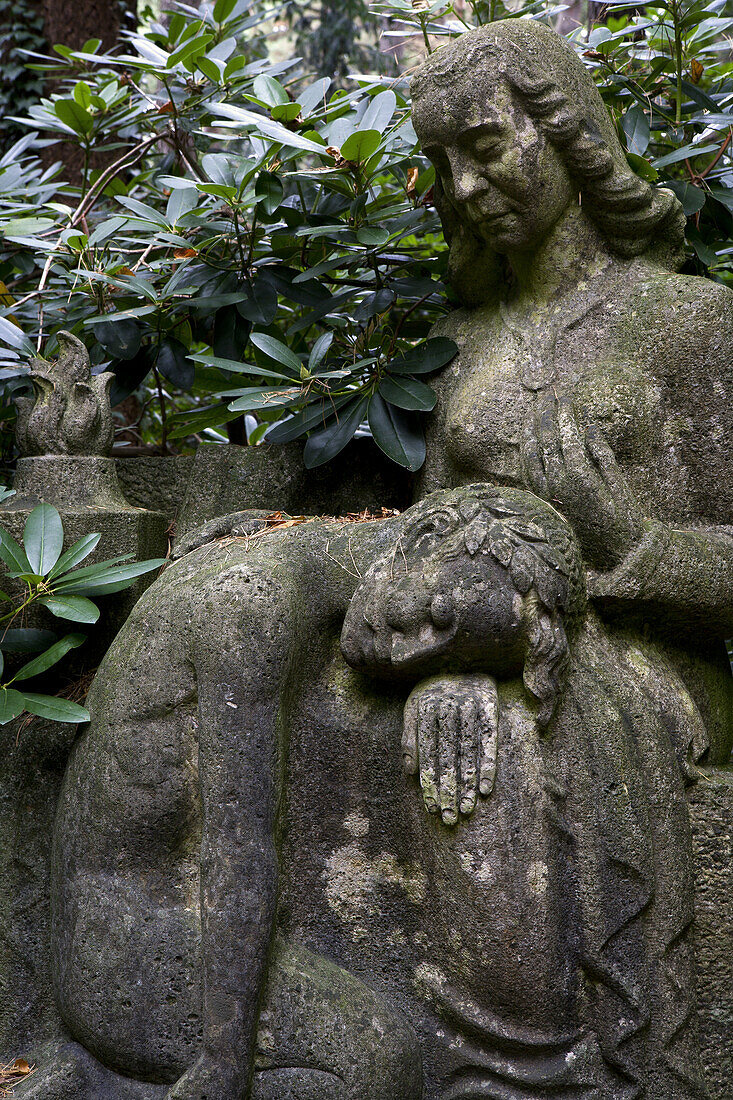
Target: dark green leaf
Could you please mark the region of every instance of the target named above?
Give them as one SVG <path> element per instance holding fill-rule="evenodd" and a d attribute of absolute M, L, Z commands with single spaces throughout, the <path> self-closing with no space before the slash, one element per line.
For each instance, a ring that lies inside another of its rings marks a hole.
<path fill-rule="evenodd" d="M 285 389 L 265 389 L 253 387 L 244 389 L 240 391 L 232 391 L 228 396 L 237 397 L 228 407 L 233 412 L 241 412 L 282 407 L 293 403 L 301 397 L 302 391 L 300 387 L 292 387 Z"/>
<path fill-rule="evenodd" d="M 57 509 L 49 504 L 41 504 L 32 510 L 25 524 L 23 542 L 31 570 L 34 574 L 45 576 L 57 562 L 61 554 L 64 536 L 61 518 Z"/>
<path fill-rule="evenodd" d="M 232 13 L 237 4 L 237 0 L 216 0 L 213 11 L 214 20 L 218 23 L 222 23 L 226 21 Z"/>
<path fill-rule="evenodd" d="M 112 363 L 110 368 L 115 377 L 110 393 L 110 403 L 113 408 L 137 389 L 149 374 L 154 361 L 152 350 L 149 346 L 143 346 L 135 357 L 130 360 L 123 360 Z"/>
<path fill-rule="evenodd" d="M 650 127 L 648 118 L 643 108 L 638 104 L 634 104 L 621 119 L 621 125 L 625 135 L 628 152 L 642 158 L 648 146 L 650 138 Z"/>
<path fill-rule="evenodd" d="M 25 709 L 31 713 L 47 719 L 65 723 L 74 724 L 90 721 L 90 714 L 85 708 L 69 700 L 50 696 L 24 692 L 23 697 Z"/>
<path fill-rule="evenodd" d="M 47 578 L 51 580 L 67 571 L 72 569 L 92 553 L 101 539 L 101 535 L 97 533 L 90 533 L 79 540 L 63 553 L 49 573 Z"/>
<path fill-rule="evenodd" d="M 392 461 L 413 472 L 421 467 L 425 459 L 426 448 L 422 429 L 416 420 L 383 400 L 379 393 L 374 393 L 369 403 L 368 418 L 370 428 L 375 441 L 380 448 Z"/>
<path fill-rule="evenodd" d="M 407 410 L 420 411 L 431 411 L 435 406 L 437 399 L 435 392 L 428 386 L 416 379 L 406 376 L 399 376 L 395 377 L 385 376 L 379 386 L 379 392 L 386 402 Z"/>
<path fill-rule="evenodd" d="M 348 161 L 362 163 L 374 154 L 380 146 L 382 138 L 378 129 L 365 129 L 351 134 L 344 142 L 341 148 L 341 156 Z"/>
<path fill-rule="evenodd" d="M 112 358 L 120 360 L 129 360 L 134 358 L 140 349 L 142 332 L 139 326 L 132 320 L 125 319 L 112 322 L 102 322 L 95 325 L 94 331 L 97 338 Z"/>
<path fill-rule="evenodd" d="M 262 170 L 257 177 L 255 192 L 258 204 L 263 212 L 268 216 L 273 215 L 282 202 L 284 194 L 284 188 L 280 177 L 275 173 Z"/>
<path fill-rule="evenodd" d="M 165 563 L 167 559 L 159 558 L 142 562 L 123 564 L 106 570 L 105 574 L 98 577 L 88 577 L 79 581 L 71 579 L 56 587 L 58 591 L 63 590 L 64 595 L 74 594 L 99 596 L 119 592 L 129 587 L 140 576 L 148 572 L 161 568 Z"/>
<path fill-rule="evenodd" d="M 305 444 L 303 459 L 306 468 L 311 469 L 321 465 L 335 457 L 351 440 L 366 415 L 368 401 L 368 397 L 359 397 L 343 409 L 340 418 L 334 418 L 322 429 L 310 435 Z"/>
<path fill-rule="evenodd" d="M 673 190 L 682 203 L 685 215 L 689 217 L 700 211 L 705 204 L 706 198 L 704 191 L 692 184 L 686 181 L 670 180 L 672 181 L 665 181 L 665 186 Z"/>
<path fill-rule="evenodd" d="M 458 352 L 458 347 L 453 341 L 444 337 L 433 337 L 416 346 L 409 351 L 391 361 L 388 365 L 389 374 L 420 374 L 429 373 L 443 367 L 453 359 Z"/>
<path fill-rule="evenodd" d="M 264 333 L 253 332 L 250 337 L 251 343 L 268 357 L 300 375 L 301 361 L 289 348 L 280 341 Z"/>
<path fill-rule="evenodd" d="M 0 688 L 0 725 L 6 724 L 22 713 L 25 708 L 25 702 L 23 694 L 17 691 L 4 688 Z"/>
<path fill-rule="evenodd" d="M 9 628 L 3 632 L 0 627 L 0 646 L 5 653 L 33 653 L 47 648 L 57 640 L 57 636 L 53 631 L 34 628 Z"/>
<path fill-rule="evenodd" d="M 98 622 L 100 613 L 96 605 L 86 598 L 77 596 L 48 596 L 37 601 L 44 606 L 55 616 L 75 622 L 89 624 Z"/>
<path fill-rule="evenodd" d="M 172 337 L 166 337 L 160 346 L 156 362 L 156 366 L 160 373 L 178 388 L 184 391 L 190 391 L 195 377 L 195 367 L 193 362 L 188 356 L 188 348 L 178 340 Z"/>
<path fill-rule="evenodd" d="M 219 405 L 197 409 L 190 412 L 177 414 L 169 422 L 172 426 L 168 433 L 168 439 L 178 439 L 201 432 L 209 428 L 219 428 L 238 418 L 240 414 L 236 412 L 229 412 L 225 403 Z"/>
<path fill-rule="evenodd" d="M 390 236 L 390 232 L 387 228 L 370 226 L 361 228 L 357 231 L 357 238 L 359 242 L 369 247 L 382 246 L 387 242 Z"/>
<path fill-rule="evenodd" d="M 85 635 L 79 634 L 70 634 L 58 641 L 45 652 L 26 664 L 16 673 L 11 682 L 26 680 L 48 670 L 65 656 L 71 650 L 83 644 L 86 639 Z"/>
<path fill-rule="evenodd" d="M 26 573 L 30 573 L 33 571 L 24 550 L 8 532 L 4 528 L 0 527 L 0 557 L 5 565 L 11 572 Z"/>
<path fill-rule="evenodd" d="M 93 116 L 73 99 L 58 99 L 54 104 L 54 110 L 58 118 L 62 122 L 76 133 L 83 136 L 91 133 L 94 123 Z"/>
<path fill-rule="evenodd" d="M 214 328 L 212 346 L 216 357 L 235 361 L 239 361 L 243 358 L 253 323 L 240 315 L 238 305 L 229 305 L 217 310 L 214 317 Z M 240 297 L 240 303 L 243 297 L 243 293 Z"/>
<path fill-rule="evenodd" d="M 265 275 L 256 279 L 247 297 L 238 303 L 236 307 L 237 311 L 251 323 L 266 326 L 270 325 L 276 317 L 278 308 L 278 298 L 277 291 L 271 281 Z"/>
<path fill-rule="evenodd" d="M 289 442 L 301 436 L 312 429 L 323 427 L 334 412 L 339 411 L 353 399 L 351 393 L 346 393 L 332 399 L 320 399 L 302 411 L 270 428 L 266 437 L 268 443 L 282 443 Z"/>

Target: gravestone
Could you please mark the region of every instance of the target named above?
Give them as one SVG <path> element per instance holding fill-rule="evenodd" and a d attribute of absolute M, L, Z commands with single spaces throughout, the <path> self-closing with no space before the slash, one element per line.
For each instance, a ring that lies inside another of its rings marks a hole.
<path fill-rule="evenodd" d="M 537 22 L 510 19 L 462 36 L 431 56 L 413 81 L 415 129 L 436 170 L 435 196 L 450 247 L 450 275 L 461 304 L 436 329 L 456 343 L 456 359 L 432 379 L 439 400 L 428 422 L 428 456 L 411 508 L 381 520 L 316 519 L 273 526 L 256 514 L 217 518 L 142 597 L 105 658 L 89 697 L 92 719 L 71 750 L 56 815 L 50 883 L 56 1022 L 36 1035 L 37 1072 L 15 1091 L 18 1097 L 164 1100 L 527 1100 L 588 1095 L 603 1100 L 727 1100 L 731 1046 L 729 816 L 733 686 L 723 639 L 733 636 L 733 479 L 719 476 L 730 464 L 732 293 L 719 284 L 680 275 L 685 218 L 675 196 L 632 173 L 596 87 L 568 43 Z"/>

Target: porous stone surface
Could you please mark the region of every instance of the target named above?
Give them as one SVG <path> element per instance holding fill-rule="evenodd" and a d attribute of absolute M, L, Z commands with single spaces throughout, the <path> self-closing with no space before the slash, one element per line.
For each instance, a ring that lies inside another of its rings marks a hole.
<path fill-rule="evenodd" d="M 59 508 L 70 507 L 80 510 L 130 510 L 131 506 L 122 493 L 114 461 L 109 457 L 89 456 L 64 456 L 42 455 L 31 457 L 22 457 L 18 461 L 13 484 L 16 494 L 13 505 L 16 509 L 23 506 L 32 507 L 40 502 L 49 503 Z"/>
<path fill-rule="evenodd" d="M 695 930 L 698 964 L 697 976 L 703 1060 L 711 1095 L 716 1100 L 723 1100 L 730 1095 L 733 1079 L 733 908 L 733 768 L 706 771 L 701 780 L 690 792 L 690 801 L 696 880 L 695 903 Z"/>
<path fill-rule="evenodd" d="M 194 455 L 176 455 L 172 456 L 154 456 L 116 457 L 115 464 L 122 491 L 131 505 L 163 513 L 171 521 L 175 518 L 185 497 L 194 459 Z"/>

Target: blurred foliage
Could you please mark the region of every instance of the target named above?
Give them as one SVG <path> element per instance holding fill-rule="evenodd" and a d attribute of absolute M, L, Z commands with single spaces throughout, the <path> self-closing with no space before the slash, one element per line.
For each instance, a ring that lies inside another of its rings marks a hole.
<path fill-rule="evenodd" d="M 449 306 L 444 285 L 445 247 L 431 197 L 434 170 L 416 149 L 406 77 L 360 76 L 342 87 L 310 70 L 325 58 L 268 60 L 268 36 L 286 9 L 257 0 L 218 0 L 194 8 L 178 3 L 165 23 L 152 18 L 106 55 L 93 40 L 76 52 L 57 46 L 53 57 L 31 57 L 32 71 L 54 79 L 54 91 L 17 119 L 29 132 L 0 162 L 0 383 L 0 441 L 9 454 L 14 392 L 23 385 L 31 350 L 54 355 L 56 331 L 65 328 L 86 340 L 96 369 L 115 372 L 121 443 L 165 450 L 212 440 L 244 441 L 244 414 L 251 442 L 307 437 L 305 460 L 311 467 L 334 458 L 364 424 L 389 458 L 414 471 L 425 457 L 420 415 L 436 401 L 424 376 L 449 360 L 455 349 L 446 339 L 427 339 L 431 325 Z M 688 271 L 730 281 L 733 250 L 733 79 L 725 2 L 663 2 L 641 8 L 608 4 L 603 23 L 573 32 L 571 39 L 598 82 L 633 167 L 647 179 L 676 190 L 688 215 Z M 405 65 L 450 37 L 492 18 L 525 17 L 553 20 L 564 9 L 531 2 L 511 12 L 498 0 L 448 4 L 426 0 L 384 0 L 372 9 Z M 81 180 L 59 182 L 39 167 L 33 135 L 76 141 L 84 154 Z M 104 157 L 105 170 L 92 167 L 92 153 Z"/>

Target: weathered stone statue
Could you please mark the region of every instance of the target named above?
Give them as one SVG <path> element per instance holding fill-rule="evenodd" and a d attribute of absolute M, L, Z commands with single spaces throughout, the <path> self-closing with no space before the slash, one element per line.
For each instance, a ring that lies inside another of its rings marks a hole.
<path fill-rule="evenodd" d="M 359 525 L 315 521 L 210 543 L 185 555 L 145 594 L 104 661 L 89 701 L 93 719 L 72 753 L 56 824 L 53 896 L 57 1000 L 70 1041 L 38 1056 L 39 1072 L 16 1092 L 19 1097 L 166 1100 L 571 1100 L 704 1100 L 696 1024 L 690 835 L 685 792 L 701 761 L 725 762 L 732 746 L 733 689 L 723 641 L 733 630 L 733 480 L 724 476 L 733 399 L 733 294 L 717 284 L 676 275 L 684 222 L 675 196 L 649 186 L 631 173 L 597 91 L 569 46 L 541 24 L 515 19 L 483 28 L 436 52 L 414 81 L 415 127 L 438 172 L 437 198 L 451 247 L 451 278 L 465 305 L 440 323 L 460 354 L 440 375 L 419 502 L 402 516 Z"/>

